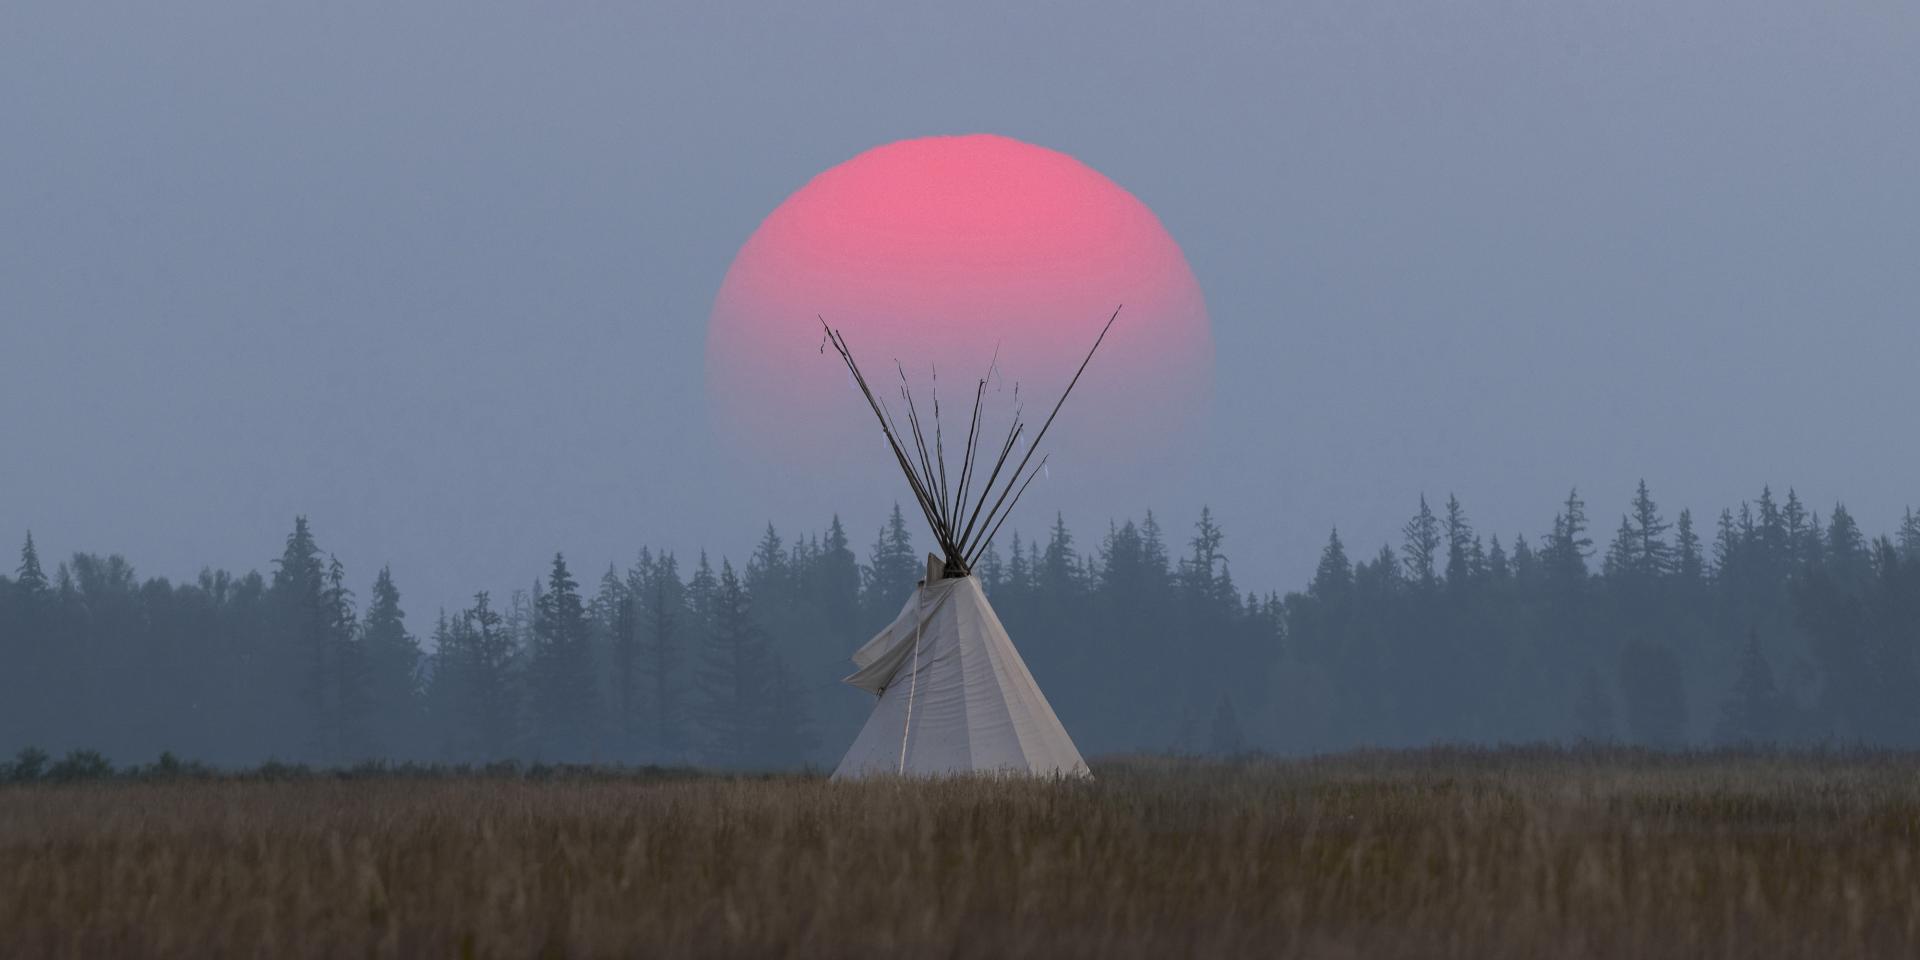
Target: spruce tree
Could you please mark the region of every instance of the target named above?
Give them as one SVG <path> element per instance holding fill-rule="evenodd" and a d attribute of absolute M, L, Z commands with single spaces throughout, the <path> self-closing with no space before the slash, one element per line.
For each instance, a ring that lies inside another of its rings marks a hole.
<path fill-rule="evenodd" d="M 1920 641 L 1920 567 L 1903 559 L 1891 538 L 1876 537 L 1870 548 L 1869 581 L 1862 589 L 1868 634 L 1868 659 L 1872 674 L 1871 724 L 1867 734 L 1877 742 L 1910 747 L 1920 742 L 1920 661 L 1916 641 Z"/>
<path fill-rule="evenodd" d="M 424 656 L 424 707 L 428 721 L 425 739 L 430 741 L 436 759 L 453 760 L 462 757 L 468 734 L 460 716 L 463 707 L 460 670 L 463 652 L 458 646 L 462 640 L 444 607 L 438 610 L 431 636 L 431 651 Z"/>
<path fill-rule="evenodd" d="M 1349 596 L 1353 585 L 1353 571 L 1336 526 L 1330 533 L 1328 541 L 1323 549 L 1308 591 L 1311 596 L 1329 602 L 1342 602 Z"/>
<path fill-rule="evenodd" d="M 1508 580 L 1512 575 L 1512 568 L 1506 552 L 1503 547 L 1497 534 L 1492 536 L 1488 553 L 1487 565 L 1489 577 L 1496 582 L 1502 582 Z"/>
<path fill-rule="evenodd" d="M 1577 589 L 1588 575 L 1587 558 L 1591 554 L 1592 541 L 1586 534 L 1588 528 L 1584 502 L 1576 489 L 1571 490 L 1561 512 L 1555 518 L 1553 531 L 1542 557 L 1548 576 L 1563 593 Z"/>
<path fill-rule="evenodd" d="M 529 666 L 536 750 L 542 760 L 584 760 L 595 756 L 597 700 L 585 607 L 562 554 L 555 553 L 545 593 L 537 602 L 534 632 L 535 641 Z"/>
<path fill-rule="evenodd" d="M 385 755 L 414 755 L 419 741 L 421 691 L 418 674 L 422 655 L 418 640 L 406 630 L 400 595 L 388 567 L 383 566 L 375 579 L 363 628 L 363 644 L 367 663 L 370 710 L 367 723 L 375 747 L 382 749 Z"/>
<path fill-rule="evenodd" d="M 49 582 L 41 566 L 33 536 L 30 531 L 26 535 L 14 585 L 18 595 L 27 603 L 37 602 L 49 592 Z"/>
<path fill-rule="evenodd" d="M 590 630 L 611 646 L 611 623 L 617 615 L 620 597 L 625 592 L 625 582 L 619 572 L 617 564 L 610 561 L 603 571 L 596 591 L 589 600 L 583 595 L 584 611 Z"/>
<path fill-rule="evenodd" d="M 1195 526 L 1195 534 L 1189 541 L 1190 555 L 1183 563 L 1183 576 L 1189 596 L 1196 602 L 1204 603 L 1217 602 L 1223 596 L 1237 597 L 1237 591 L 1232 590 L 1230 578 L 1215 573 L 1216 567 L 1223 567 L 1226 558 L 1221 549 L 1224 539 L 1224 533 L 1211 515 L 1210 507 L 1203 506 L 1200 517 Z M 1060 533 L 1065 532 L 1062 524 Z"/>
<path fill-rule="evenodd" d="M 693 575 L 687 583 L 685 596 L 687 608 L 690 614 L 696 642 L 703 641 L 705 633 L 709 632 L 713 620 L 719 581 L 710 563 L 707 553 L 703 549 L 699 555 Z"/>
<path fill-rule="evenodd" d="M 870 553 L 868 563 L 863 572 L 863 603 L 866 619 L 875 626 L 890 621 L 908 593 L 924 575 L 924 563 L 915 555 L 912 540 L 899 506 L 896 502 Z"/>
<path fill-rule="evenodd" d="M 1039 572 L 1039 587 L 1044 593 L 1061 600 L 1078 595 L 1082 584 L 1071 532 L 1064 523 L 1063 515 L 1056 512 L 1056 521 L 1052 527 Z"/>
<path fill-rule="evenodd" d="M 1620 525 L 1603 561 L 1603 574 L 1609 578 L 1620 579 L 1637 575 L 1639 544 L 1627 515 L 1622 515 Z"/>
<path fill-rule="evenodd" d="M 53 681 L 59 672 L 56 668 L 56 650 L 51 637 L 54 624 L 54 603 L 50 584 L 39 559 L 34 539 L 29 531 L 21 549 L 16 578 L 5 593 L 11 594 L 10 603 L 0 602 L 0 737 L 7 737 L 10 743 L 34 740 L 51 722 L 58 697 Z"/>
<path fill-rule="evenodd" d="M 1673 570 L 1672 552 L 1665 538 L 1665 533 L 1671 526 L 1661 517 L 1646 482 L 1643 478 L 1638 484 L 1632 503 L 1629 529 L 1636 542 L 1633 572 L 1643 579 L 1650 581 L 1666 575 Z"/>
<path fill-rule="evenodd" d="M 768 523 L 762 537 L 746 564 L 743 586 L 755 598 L 773 609 L 788 609 L 794 599 L 791 595 L 792 573 L 783 541 L 772 524 Z"/>
<path fill-rule="evenodd" d="M 749 596 L 730 563 L 724 559 L 713 596 L 710 630 L 693 676 L 698 694 L 695 717 L 700 726 L 702 754 L 707 762 L 719 767 L 739 769 L 763 762 L 770 700 L 773 693 L 769 651 L 751 613 Z"/>
<path fill-rule="evenodd" d="M 1512 565 L 1515 579 L 1529 585 L 1539 576 L 1539 562 L 1536 554 L 1523 534 L 1516 534 L 1514 542 Z"/>
<path fill-rule="evenodd" d="M 1808 546 L 1810 540 L 1817 536 L 1817 517 L 1811 520 L 1795 489 L 1790 486 L 1785 503 L 1781 511 L 1781 520 L 1784 528 L 1786 548 L 1791 567 L 1800 568 L 1816 563 L 1819 558 Z"/>
<path fill-rule="evenodd" d="M 328 743 L 327 704 L 331 684 L 329 612 L 326 608 L 326 574 L 318 547 L 305 516 L 298 516 L 273 573 L 271 592 L 279 643 L 273 652 L 275 691 L 267 699 L 283 712 L 272 733 L 280 755 L 301 756 L 323 753 Z"/>
<path fill-rule="evenodd" d="M 1761 568 L 1769 578 L 1776 578 L 1789 567 L 1792 554 L 1785 519 L 1774 499 L 1769 486 L 1764 486 L 1758 504 L 1757 544 Z"/>
<path fill-rule="evenodd" d="M 1724 582 L 1735 580 L 1744 566 L 1744 539 L 1730 509 L 1723 508 L 1718 518 L 1714 546 L 1714 566 L 1717 576 Z"/>
<path fill-rule="evenodd" d="M 1445 509 L 1446 513 L 1444 524 L 1447 549 L 1447 560 L 1445 574 L 1448 585 L 1457 591 L 1467 585 L 1473 575 L 1474 535 L 1463 507 L 1455 494 L 1449 494 Z"/>
<path fill-rule="evenodd" d="M 1146 572 L 1142 554 L 1142 544 L 1138 527 L 1129 519 L 1123 526 L 1110 522 L 1108 532 L 1098 548 L 1098 558 L 1094 565 L 1098 572 L 1094 582 L 1108 604 L 1119 603 L 1136 606 L 1144 600 Z"/>
<path fill-rule="evenodd" d="M 519 739 L 520 719 L 518 682 L 513 669 L 518 658 L 517 643 L 500 614 L 491 607 L 489 594 L 485 590 L 475 594 L 473 607 L 463 612 L 451 631 L 453 642 L 447 656 L 436 674 L 436 683 L 445 682 L 452 690 L 444 699 L 452 704 L 457 727 L 456 742 L 464 745 L 457 755 L 482 760 L 497 760 L 509 757 Z"/>
<path fill-rule="evenodd" d="M 1694 585 L 1704 580 L 1705 572 L 1700 539 L 1695 531 L 1690 510 L 1682 509 L 1676 524 L 1675 553 L 1675 571 L 1683 583 Z"/>
<path fill-rule="evenodd" d="M 1148 510 L 1141 525 L 1141 540 L 1142 562 L 1156 586 L 1163 586 L 1168 582 L 1170 557 L 1165 544 L 1163 533 L 1152 511 Z"/>
<path fill-rule="evenodd" d="M 669 553 L 663 553 L 653 560 L 645 579 L 644 601 L 645 641 L 640 651 L 650 685 L 651 728 L 652 746 L 655 757 L 665 762 L 682 763 L 687 760 L 688 742 L 683 704 L 681 671 L 684 658 L 683 624 L 687 617 L 686 587 L 680 581 L 676 557 Z M 712 575 L 702 554 L 701 567 L 710 580 Z"/>
<path fill-rule="evenodd" d="M 1441 527 L 1422 493 L 1419 500 L 1419 511 L 1403 527 L 1403 544 L 1402 549 L 1407 577 L 1414 585 L 1423 589 L 1430 588 L 1436 583 L 1437 555 L 1442 539 Z"/>
<path fill-rule="evenodd" d="M 1826 537 L 1827 563 L 1842 586 L 1856 587 L 1866 582 L 1869 574 L 1869 550 L 1864 536 L 1844 505 L 1837 503 L 1833 509 Z"/>
<path fill-rule="evenodd" d="M 980 559 L 976 566 L 976 573 L 980 578 L 983 590 L 991 597 L 998 594 L 1005 581 L 1006 569 L 996 545 L 989 543 L 982 552 Z"/>
<path fill-rule="evenodd" d="M 813 582 L 817 600 L 822 606 L 824 625 L 834 634 L 853 634 L 859 631 L 859 598 L 861 583 L 858 562 L 839 516 L 834 514 L 816 561 L 818 573 Z"/>
<path fill-rule="evenodd" d="M 365 723 L 371 708 L 370 673 L 350 590 L 346 587 L 344 567 L 336 558 L 329 556 L 322 602 L 324 613 L 324 638 L 321 731 L 322 756 L 335 762 L 369 758 L 373 749 Z"/>
<path fill-rule="evenodd" d="M 639 754 L 643 728 L 640 668 L 641 654 L 639 631 L 639 601 L 632 590 L 621 589 L 610 625 L 611 652 L 614 665 L 614 719 L 622 757 L 630 759 Z"/>
<path fill-rule="evenodd" d="M 1010 550 L 1010 558 L 1007 564 L 1005 578 L 1005 592 L 1010 595 L 1009 599 L 1025 598 L 1031 587 L 1032 569 L 1028 553 L 1023 549 L 1020 534 L 1016 531 L 1011 535 Z"/>

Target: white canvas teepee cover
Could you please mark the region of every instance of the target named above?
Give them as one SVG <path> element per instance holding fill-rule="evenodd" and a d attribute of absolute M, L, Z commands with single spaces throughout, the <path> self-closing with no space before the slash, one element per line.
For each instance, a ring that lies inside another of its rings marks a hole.
<path fill-rule="evenodd" d="M 844 681 L 879 696 L 874 711 L 832 776 L 835 780 L 880 775 L 944 775 L 984 772 L 1087 776 L 1088 767 L 1038 687 L 992 609 L 976 576 L 933 580 L 918 588 L 895 621 L 852 656 L 858 670 Z"/>

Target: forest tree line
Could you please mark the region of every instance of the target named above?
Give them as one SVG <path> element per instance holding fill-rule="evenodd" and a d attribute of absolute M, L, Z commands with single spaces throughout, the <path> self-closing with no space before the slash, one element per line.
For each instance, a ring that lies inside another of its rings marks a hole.
<path fill-rule="evenodd" d="M 1536 542 L 1481 535 L 1455 497 L 1435 509 L 1423 496 L 1398 542 L 1356 561 L 1335 529 L 1307 586 L 1285 595 L 1240 592 L 1231 575 L 1225 534 L 1209 512 L 1171 536 L 1150 512 L 1085 539 L 1057 518 L 1044 535 L 991 546 L 976 571 L 1033 672 L 1083 751 L 1297 752 L 1438 742 L 1609 741 L 1667 747 L 1768 743 L 1920 746 L 1920 521 L 1909 511 L 1897 532 L 1869 539 L 1840 504 L 1822 518 L 1790 491 L 1726 509 L 1703 531 L 1688 510 L 1666 518 L 1644 483 L 1604 547 L 1576 490 Z M 366 760 L 672 763 L 735 768 L 831 766 L 868 714 L 870 697 L 838 683 L 852 649 L 895 616 L 925 565 L 897 506 L 859 555 L 837 516 L 823 532 L 787 539 L 770 525 L 743 563 L 641 548 L 633 563 L 586 575 L 557 554 L 524 590 L 475 594 L 464 609 L 409 615 L 390 571 L 378 570 L 363 595 L 299 517 L 267 575 L 205 570 L 191 583 L 139 577 L 125 558 L 81 553 L 48 568 L 27 535 L 13 577 L 0 576 L 0 750 L 94 748 L 123 763 L 170 753 L 232 766 L 275 759 L 337 764 Z"/>

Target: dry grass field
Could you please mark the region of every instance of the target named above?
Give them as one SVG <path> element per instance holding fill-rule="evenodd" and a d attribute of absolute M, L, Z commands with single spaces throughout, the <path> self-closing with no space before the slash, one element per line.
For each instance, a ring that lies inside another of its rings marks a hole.
<path fill-rule="evenodd" d="M 1910 755 L 1688 756 L 1544 750 L 1379 752 L 1291 762 L 1108 761 L 1093 782 L 952 781 L 833 784 L 817 778 L 750 779 L 595 776 L 541 780 L 500 776 L 184 780 L 0 787 L 0 956 L 710 956 L 1813 957 L 1920 956 L 1920 758 Z"/>

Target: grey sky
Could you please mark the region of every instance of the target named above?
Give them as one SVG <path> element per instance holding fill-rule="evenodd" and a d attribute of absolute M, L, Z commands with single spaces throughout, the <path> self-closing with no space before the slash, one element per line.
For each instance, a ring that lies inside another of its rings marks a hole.
<path fill-rule="evenodd" d="M 1794 485 L 1823 512 L 1839 497 L 1875 532 L 1920 498 L 1920 454 L 1911 416 L 1920 346 L 1920 8 L 1906 2 L 1315 3 L 1212 6 L 1083 4 L 296 4 L 9 4 L 0 30 L 0 537 L 32 528 L 49 551 L 122 550 L 146 573 L 188 577 L 202 564 L 263 569 L 299 511 L 365 588 L 379 562 L 391 561 L 420 628 L 433 605 L 531 580 L 558 547 L 589 577 L 643 543 L 742 555 L 762 521 L 819 526 L 837 509 L 863 549 L 901 483 L 878 452 L 835 476 L 778 476 L 725 461 L 708 442 L 701 375 L 706 312 L 733 253 L 767 211 L 814 173 L 878 143 L 931 133 L 997 132 L 1072 153 L 1141 197 L 1183 246 L 1208 297 L 1218 350 L 1215 433 L 1194 469 L 1040 485 L 1015 523 L 1038 530 L 1058 508 L 1089 537 L 1111 516 L 1151 505 L 1181 535 L 1203 501 L 1220 513 L 1243 587 L 1294 587 L 1335 521 L 1360 552 L 1391 536 L 1421 494 L 1458 493 L 1482 529 L 1539 532 L 1570 485 L 1580 484 L 1604 535 L 1642 474 L 1671 514 Z"/>

